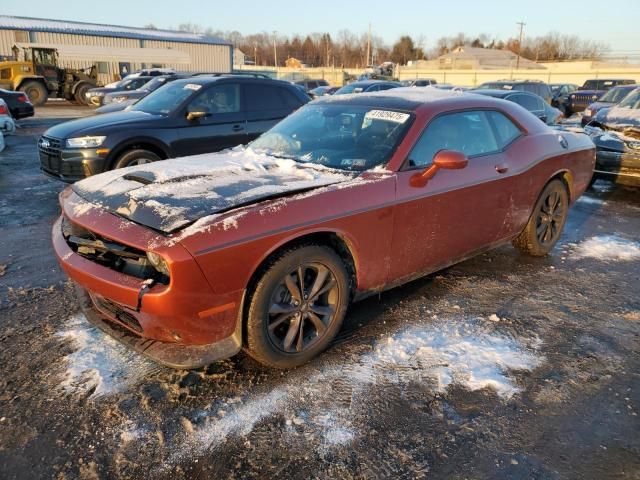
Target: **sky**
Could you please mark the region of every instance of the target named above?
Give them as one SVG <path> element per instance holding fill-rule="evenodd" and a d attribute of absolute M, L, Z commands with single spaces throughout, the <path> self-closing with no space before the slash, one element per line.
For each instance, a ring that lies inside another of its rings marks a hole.
<path fill-rule="evenodd" d="M 518 36 L 518 21 L 525 21 L 524 36 L 538 36 L 553 31 L 570 34 L 608 44 L 612 55 L 640 54 L 640 0 L 616 0 L 609 9 L 601 0 L 538 0 L 534 2 L 511 2 L 491 0 L 455 0 L 450 3 L 440 0 L 367 1 L 323 0 L 316 2 L 281 0 L 244 1 L 168 0 L 113 0 L 97 3 L 80 0 L 29 0 L 27 9 L 24 0 L 1 0 L 0 14 L 142 27 L 151 22 L 159 28 L 168 28 L 189 22 L 223 31 L 237 30 L 245 35 L 265 31 L 288 35 L 315 32 L 328 32 L 333 35 L 345 28 L 357 34 L 366 32 L 370 21 L 373 33 L 390 45 L 402 35 L 409 34 L 415 39 L 423 35 L 426 49 L 433 47 L 438 38 L 462 32 L 469 36 L 485 33 L 494 38 L 504 39 Z"/>

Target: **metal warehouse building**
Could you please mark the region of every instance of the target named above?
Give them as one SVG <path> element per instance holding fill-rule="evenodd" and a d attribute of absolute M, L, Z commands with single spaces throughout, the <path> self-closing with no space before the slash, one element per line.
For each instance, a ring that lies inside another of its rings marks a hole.
<path fill-rule="evenodd" d="M 63 21 L 0 15 L 0 56 L 11 56 L 14 45 L 23 46 L 38 46 L 58 48 L 60 66 L 75 68 L 87 68 L 95 63 L 98 68 L 99 82 L 105 84 L 114 81 L 123 73 L 130 73 L 141 68 L 162 67 L 173 68 L 180 71 L 203 72 L 231 72 L 233 64 L 233 46 L 228 42 L 218 38 L 193 33 Z"/>

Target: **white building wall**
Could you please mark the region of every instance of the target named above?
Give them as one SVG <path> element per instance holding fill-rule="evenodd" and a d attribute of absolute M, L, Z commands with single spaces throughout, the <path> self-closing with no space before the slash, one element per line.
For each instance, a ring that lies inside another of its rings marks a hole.
<path fill-rule="evenodd" d="M 225 45 L 217 45 L 194 43 L 173 42 L 160 40 L 145 40 L 113 37 L 46 32 L 31 32 L 29 41 L 34 43 L 84 45 L 109 47 L 146 48 L 168 48 L 183 51 L 189 55 L 191 59 L 190 65 L 180 64 L 163 64 L 162 66 L 182 71 L 201 72 L 230 72 L 232 68 L 232 47 Z M 16 43 L 25 42 L 24 38 L 18 39 L 14 30 L 0 30 L 0 55 L 12 55 L 11 47 Z M 103 74 L 99 74 L 99 83 L 104 84 L 110 83 L 118 78 L 119 70 L 118 62 L 107 62 L 108 72 Z M 61 66 L 72 68 L 86 68 L 91 66 L 91 62 L 74 60 L 67 58 L 60 60 Z M 143 63 L 130 62 L 132 71 L 143 68 Z M 25 33 L 17 33 L 23 37 Z"/>

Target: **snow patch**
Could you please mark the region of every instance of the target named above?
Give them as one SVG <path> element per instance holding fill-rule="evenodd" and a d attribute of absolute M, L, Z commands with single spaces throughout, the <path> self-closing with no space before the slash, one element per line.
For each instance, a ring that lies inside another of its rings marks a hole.
<path fill-rule="evenodd" d="M 583 195 L 576 201 L 583 204 L 595 205 L 602 206 L 607 205 L 607 202 L 601 199 L 596 198 L 584 195 Z"/>
<path fill-rule="evenodd" d="M 106 395 L 117 392 L 144 379 L 148 375 L 162 367 L 147 360 L 89 324 L 84 315 L 79 313 L 73 316 L 66 322 L 65 329 L 57 333 L 58 336 L 70 341 L 75 346 L 76 350 L 65 357 L 66 367 L 65 375 L 61 385 L 67 394 L 85 394 L 89 393 L 93 396 Z"/>
<path fill-rule="evenodd" d="M 631 261 L 640 258 L 640 243 L 624 239 L 614 235 L 601 235 L 589 238 L 578 245 L 570 257 L 575 260 L 586 258 L 595 258 L 600 260 L 627 261 Z"/>
<path fill-rule="evenodd" d="M 520 390 L 509 375 L 510 371 L 532 370 L 545 360 L 538 352 L 541 342 L 537 337 L 517 339 L 496 331 L 496 326 L 473 319 L 448 319 L 402 330 L 377 343 L 373 351 L 351 361 L 310 374 L 308 368 L 291 371 L 278 388 L 262 394 L 252 394 L 246 401 L 229 404 L 222 417 L 203 410 L 197 417 L 204 417 L 203 422 L 186 435 L 183 442 L 172 447 L 172 457 L 160 468 L 169 468 L 182 459 L 205 454 L 222 445 L 232 436 L 247 436 L 261 420 L 277 414 L 293 419 L 286 422 L 289 427 L 320 434 L 326 447 L 335 447 L 348 444 L 359 436 L 358 426 L 352 424 L 350 412 L 362 408 L 361 402 L 367 402 L 370 387 L 387 388 L 425 381 L 437 392 L 444 393 L 449 385 L 456 384 L 471 390 L 491 388 L 503 399 L 508 399 Z M 325 399 L 335 399 L 334 384 L 348 385 L 352 390 L 349 407 Z"/>

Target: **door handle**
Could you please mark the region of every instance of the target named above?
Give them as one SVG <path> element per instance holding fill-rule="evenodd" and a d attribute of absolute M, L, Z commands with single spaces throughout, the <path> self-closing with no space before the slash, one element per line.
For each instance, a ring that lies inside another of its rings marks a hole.
<path fill-rule="evenodd" d="M 238 124 L 234 125 L 232 127 L 233 132 L 234 131 L 240 131 L 244 129 L 245 128 L 241 125 Z"/>
<path fill-rule="evenodd" d="M 502 174 L 507 172 L 509 168 L 506 164 L 502 163 L 495 166 L 495 170 L 499 173 Z"/>

